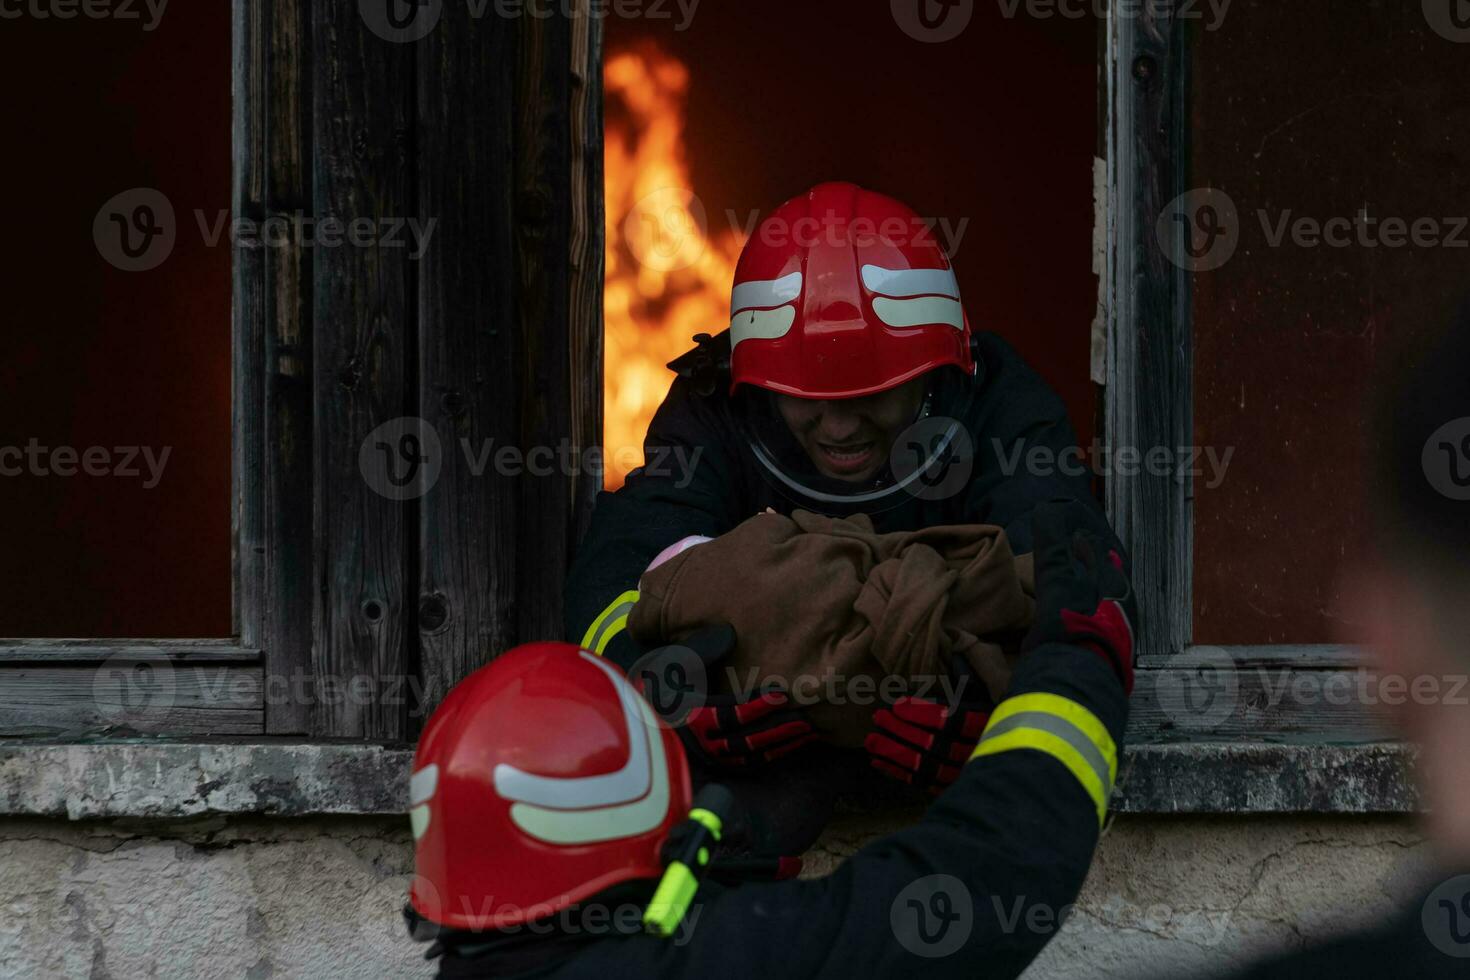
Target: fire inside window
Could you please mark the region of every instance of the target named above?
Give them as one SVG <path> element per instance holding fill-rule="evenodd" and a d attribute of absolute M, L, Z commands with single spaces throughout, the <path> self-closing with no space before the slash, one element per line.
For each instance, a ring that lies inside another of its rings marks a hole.
<path fill-rule="evenodd" d="M 718 333 L 728 321 L 728 291 L 744 236 L 707 211 L 692 189 L 685 147 L 685 101 L 690 79 L 685 65 L 653 44 L 643 44 L 629 51 L 610 53 L 605 69 L 607 123 L 605 137 L 607 247 L 605 296 L 606 342 L 605 429 L 606 487 L 614 490 L 642 459 L 642 438 L 652 417 L 668 390 L 673 377 L 664 365 L 691 347 L 691 337 L 698 332 Z"/>

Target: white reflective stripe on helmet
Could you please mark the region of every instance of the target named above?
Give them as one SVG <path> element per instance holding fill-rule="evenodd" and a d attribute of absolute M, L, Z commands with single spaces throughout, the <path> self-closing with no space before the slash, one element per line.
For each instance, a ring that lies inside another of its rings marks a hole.
<path fill-rule="evenodd" d="M 639 707 L 643 701 L 617 671 L 592 654 L 579 650 L 580 655 L 606 674 L 616 690 L 623 713 L 630 751 L 628 760 L 622 768 L 612 773 L 583 777 L 549 777 L 526 772 L 507 763 L 497 764 L 492 775 L 496 792 L 505 799 L 558 809 L 577 809 L 609 806 L 639 799 L 648 793 L 652 777 L 648 763 L 650 726 L 644 723 Z"/>
<path fill-rule="evenodd" d="M 431 764 L 412 774 L 410 782 L 410 804 L 415 806 L 428 801 L 435 794 L 439 772 L 439 768 L 437 764 Z"/>
<path fill-rule="evenodd" d="M 803 273 L 796 272 L 779 279 L 749 281 L 735 285 L 732 292 L 731 305 L 731 318 L 744 311 L 754 309 L 768 309 L 794 302 L 800 296 L 803 283 Z"/>
<path fill-rule="evenodd" d="M 910 269 L 894 270 L 872 265 L 865 265 L 862 270 L 863 281 L 870 291 L 886 296 L 903 298 L 928 295 L 945 296 L 956 300 L 960 299 L 960 293 L 954 269 Z"/>
<path fill-rule="evenodd" d="M 777 339 L 786 335 L 794 324 L 796 315 L 796 307 L 788 305 L 775 310 L 766 311 L 750 310 L 739 313 L 731 321 L 731 339 L 732 349 L 743 341 L 754 339 Z"/>
<path fill-rule="evenodd" d="M 636 801 L 613 806 L 596 806 L 591 809 L 571 809 L 549 808 L 522 803 L 513 804 L 510 810 L 511 820 L 526 834 L 552 844 L 571 845 L 599 842 L 644 834 L 659 826 L 665 819 L 669 808 L 670 792 L 667 764 L 658 722 L 643 699 L 634 693 L 631 708 L 639 714 L 637 727 L 656 732 L 655 737 L 645 740 L 643 762 L 652 780 L 648 794 Z M 624 683 L 618 689 L 628 688 Z"/>
<path fill-rule="evenodd" d="M 415 842 L 422 837 L 430 824 L 431 812 L 429 802 L 436 791 L 439 774 L 438 764 L 430 764 L 410 776 L 410 809 L 409 814 L 412 832 Z"/>
<path fill-rule="evenodd" d="M 921 298 L 896 300 L 880 297 L 874 300 L 874 310 L 882 321 L 890 327 L 905 328 L 937 324 L 948 325 L 957 330 L 964 330 L 964 317 L 962 305 L 956 300 L 933 296 Z"/>
<path fill-rule="evenodd" d="M 428 828 L 431 820 L 431 807 L 427 804 L 412 807 L 409 813 L 412 834 L 415 841 L 421 839 Z"/>

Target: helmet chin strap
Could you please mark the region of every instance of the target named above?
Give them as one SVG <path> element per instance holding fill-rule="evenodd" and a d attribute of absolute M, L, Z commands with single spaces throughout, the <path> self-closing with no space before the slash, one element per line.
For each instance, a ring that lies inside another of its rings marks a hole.
<path fill-rule="evenodd" d="M 750 447 L 757 459 L 770 475 L 794 493 L 814 501 L 831 504 L 847 505 L 871 503 L 887 499 L 897 493 L 904 492 L 927 473 L 934 463 L 918 467 L 912 473 L 888 486 L 862 494 L 832 494 L 804 485 L 790 477 L 769 455 L 763 446 L 753 442 Z M 932 454 L 934 460 L 941 459 L 955 439 L 960 423 L 955 421 L 946 431 L 941 441 Z"/>

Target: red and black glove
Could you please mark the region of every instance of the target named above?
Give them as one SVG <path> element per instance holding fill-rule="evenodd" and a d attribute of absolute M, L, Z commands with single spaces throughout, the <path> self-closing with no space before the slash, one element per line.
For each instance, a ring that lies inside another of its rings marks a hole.
<path fill-rule="evenodd" d="M 949 704 L 907 696 L 873 714 L 875 730 L 866 737 L 864 747 L 873 768 L 898 781 L 925 789 L 936 795 L 952 783 L 972 754 L 994 707 L 985 688 L 961 658 L 956 658 L 952 673 L 961 684 L 957 703 Z"/>
<path fill-rule="evenodd" d="M 1121 556 L 1089 525 L 1087 512 L 1079 501 L 1058 500 L 1039 505 L 1033 513 L 1037 594 L 1036 620 L 1021 646 L 1023 654 L 1047 643 L 1064 643 L 1092 649 L 1114 669 L 1128 692 L 1132 692 L 1134 673 L 1134 627 L 1137 617 L 1133 591 L 1125 573 Z"/>
<path fill-rule="evenodd" d="M 680 733 L 688 750 L 699 753 L 711 764 L 726 768 L 746 768 L 768 763 L 793 752 L 815 740 L 815 731 L 797 708 L 791 708 L 787 694 L 771 690 L 751 700 L 741 701 L 737 695 L 712 696 L 710 705 L 694 710 Z"/>
<path fill-rule="evenodd" d="M 629 674 L 636 688 L 644 692 L 659 714 L 677 730 L 689 755 L 711 767 L 726 769 L 746 769 L 763 765 L 801 749 L 816 739 L 816 732 L 799 707 L 793 707 L 786 692 L 768 689 L 754 696 L 709 693 L 717 678 L 717 668 L 735 648 L 736 636 L 733 628 L 723 625 L 702 629 L 679 644 L 663 648 L 640 659 Z M 683 702 L 671 710 L 669 697 Z"/>

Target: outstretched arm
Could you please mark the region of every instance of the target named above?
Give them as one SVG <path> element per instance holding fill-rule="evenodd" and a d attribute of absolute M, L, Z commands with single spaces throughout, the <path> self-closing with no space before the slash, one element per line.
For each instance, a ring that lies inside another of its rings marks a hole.
<path fill-rule="evenodd" d="M 589 527 L 570 569 L 565 591 L 565 627 L 567 639 L 608 657 L 626 671 L 643 651 L 624 630 L 628 611 L 636 598 L 639 578 L 662 550 L 690 536 L 715 537 L 735 525 L 733 467 L 727 438 L 713 409 L 681 379 L 676 381 L 651 423 L 644 445 L 645 465 L 632 473 L 619 491 L 599 494 Z"/>

